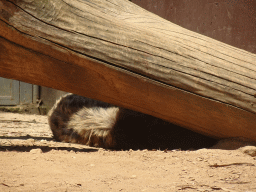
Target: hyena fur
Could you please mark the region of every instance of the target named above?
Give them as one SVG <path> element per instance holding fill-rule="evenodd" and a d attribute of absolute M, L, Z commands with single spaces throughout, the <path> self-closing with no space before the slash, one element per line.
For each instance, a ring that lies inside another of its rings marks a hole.
<path fill-rule="evenodd" d="M 91 146 L 112 149 L 165 149 L 180 149 L 184 150 L 193 148 L 196 149 L 210 147 L 215 144 L 216 140 L 175 125 L 155 117 L 130 110 L 119 107 L 103 102 L 72 94 L 67 94 L 58 100 L 48 114 L 48 119 L 50 127 L 53 133 L 54 139 L 58 141 L 83 144 Z"/>

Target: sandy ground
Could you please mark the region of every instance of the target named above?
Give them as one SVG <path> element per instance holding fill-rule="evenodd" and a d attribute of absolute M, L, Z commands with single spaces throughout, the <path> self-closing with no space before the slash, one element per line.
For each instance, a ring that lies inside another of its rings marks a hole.
<path fill-rule="evenodd" d="M 233 140 L 222 141 L 212 149 L 202 149 L 194 151 L 181 151 L 177 150 L 163 151 L 151 151 L 145 150 L 131 151 L 111 151 L 80 145 L 56 142 L 52 140 L 52 135 L 49 129 L 46 116 L 29 115 L 0 112 L 0 192 L 11 191 L 78 191 L 166 191 L 228 191 L 233 192 L 244 191 L 251 192 L 256 191 L 256 153 L 256 147 L 252 146 L 245 142 Z"/>

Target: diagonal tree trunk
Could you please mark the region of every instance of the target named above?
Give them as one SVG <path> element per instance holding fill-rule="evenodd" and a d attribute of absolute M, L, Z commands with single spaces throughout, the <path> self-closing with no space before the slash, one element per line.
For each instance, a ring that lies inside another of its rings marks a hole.
<path fill-rule="evenodd" d="M 126 0 L 47 0 L 43 1 L 29 0 L 0 0 L 0 76 L 67 91 L 107 102 L 142 112 L 164 119 L 193 130 L 216 137 L 245 137 L 256 141 L 256 56 L 253 54 L 187 30 L 163 19 L 141 8 Z"/>

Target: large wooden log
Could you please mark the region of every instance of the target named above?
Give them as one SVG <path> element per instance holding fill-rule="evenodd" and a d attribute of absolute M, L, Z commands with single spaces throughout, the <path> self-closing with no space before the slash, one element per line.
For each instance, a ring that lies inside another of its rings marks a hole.
<path fill-rule="evenodd" d="M 86 1 L 72 0 L 47 0 L 43 1 L 29 0 L 0 0 L 0 76 L 71 92 L 146 113 L 169 121 L 190 129 L 212 136 L 220 138 L 227 137 L 244 137 L 256 141 L 256 56 L 251 53 L 244 51 L 182 28 L 146 11 L 126 0 L 90 0 Z"/>

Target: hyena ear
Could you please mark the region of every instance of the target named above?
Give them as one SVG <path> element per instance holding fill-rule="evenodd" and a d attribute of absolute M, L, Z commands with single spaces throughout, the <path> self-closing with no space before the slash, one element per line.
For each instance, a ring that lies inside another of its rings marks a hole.
<path fill-rule="evenodd" d="M 61 97 L 57 100 L 53 106 L 49 111 L 47 115 L 49 120 L 49 117 L 51 117 L 54 111 L 63 112 L 65 111 L 61 111 L 63 104 L 59 104 L 62 102 L 66 100 L 67 101 L 68 101 L 67 97 L 70 96 L 75 95 L 73 94 L 69 93 Z"/>

